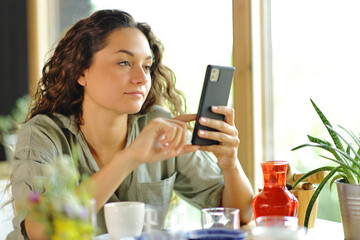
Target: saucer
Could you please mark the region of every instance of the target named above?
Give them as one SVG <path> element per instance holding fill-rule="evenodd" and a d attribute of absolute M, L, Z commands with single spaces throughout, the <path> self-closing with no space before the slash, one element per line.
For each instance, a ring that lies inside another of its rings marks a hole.
<path fill-rule="evenodd" d="M 240 240 L 244 240 L 248 233 L 242 230 L 237 230 L 221 228 L 211 228 L 209 229 L 201 229 L 197 230 L 189 231 L 185 233 L 185 237 L 190 240 Z"/>

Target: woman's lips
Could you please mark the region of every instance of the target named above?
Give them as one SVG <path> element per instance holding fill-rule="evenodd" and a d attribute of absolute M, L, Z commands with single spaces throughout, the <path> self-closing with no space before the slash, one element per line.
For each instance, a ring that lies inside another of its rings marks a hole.
<path fill-rule="evenodd" d="M 131 92 L 125 92 L 126 95 L 138 98 L 140 98 L 144 97 L 144 93 L 140 91 L 135 91 Z"/>

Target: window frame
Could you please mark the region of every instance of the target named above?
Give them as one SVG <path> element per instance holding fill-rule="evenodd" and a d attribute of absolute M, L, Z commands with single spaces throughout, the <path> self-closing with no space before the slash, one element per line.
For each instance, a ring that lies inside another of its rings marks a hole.
<path fill-rule="evenodd" d="M 253 85 L 252 81 L 253 73 L 252 55 L 251 28 L 251 0 L 233 0 L 233 64 L 236 69 L 234 80 L 234 94 L 235 124 L 239 132 L 239 137 L 241 142 L 238 151 L 238 157 L 244 171 L 252 185 L 255 186 L 256 179 L 255 172 L 254 147 L 254 135 L 253 112 Z"/>

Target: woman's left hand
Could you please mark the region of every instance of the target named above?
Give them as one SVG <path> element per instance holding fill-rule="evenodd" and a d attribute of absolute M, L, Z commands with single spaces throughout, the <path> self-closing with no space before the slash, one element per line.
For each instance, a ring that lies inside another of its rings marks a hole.
<path fill-rule="evenodd" d="M 219 142 L 219 145 L 201 146 L 200 150 L 212 152 L 217 157 L 219 165 L 223 170 L 231 169 L 236 167 L 238 147 L 240 142 L 238 135 L 238 132 L 235 126 L 235 112 L 232 107 L 222 106 L 212 106 L 212 112 L 224 115 L 225 117 L 224 121 L 201 117 L 199 120 L 201 125 L 212 128 L 218 130 L 218 132 L 214 131 L 208 131 L 202 130 L 198 131 L 198 135 L 203 138 L 214 140 Z"/>

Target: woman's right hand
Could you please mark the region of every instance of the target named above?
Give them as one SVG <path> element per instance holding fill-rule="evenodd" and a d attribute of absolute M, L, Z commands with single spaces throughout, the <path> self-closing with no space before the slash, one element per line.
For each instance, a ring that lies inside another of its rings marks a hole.
<path fill-rule="evenodd" d="M 194 121 L 196 118 L 196 114 L 188 114 L 186 115 L 180 115 L 171 119 L 159 118 L 154 119 L 143 129 L 139 135 L 129 147 L 125 149 L 139 165 L 148 162 L 154 162 L 163 160 L 174 157 L 178 155 L 195 151 L 199 149 L 199 146 L 189 145 L 186 144 L 187 138 L 187 122 Z"/>
<path fill-rule="evenodd" d="M 97 211 L 100 210 L 123 181 L 133 170 L 143 163 L 156 162 L 171 158 L 178 155 L 198 150 L 199 146 L 188 145 L 186 144 L 187 132 L 187 122 L 195 120 L 196 115 L 192 114 L 193 115 L 183 115 L 170 119 L 158 118 L 154 119 L 145 127 L 131 144 L 123 150 L 118 152 L 113 159 L 100 170 L 91 176 L 91 180 L 95 183 L 96 191 L 95 195 Z"/>

